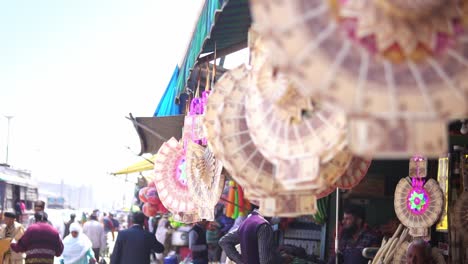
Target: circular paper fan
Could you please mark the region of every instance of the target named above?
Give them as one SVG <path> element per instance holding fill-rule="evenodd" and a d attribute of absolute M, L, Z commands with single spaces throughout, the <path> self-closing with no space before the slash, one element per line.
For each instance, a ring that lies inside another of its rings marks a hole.
<path fill-rule="evenodd" d="M 335 189 L 334 184 L 343 176 L 350 165 L 353 157 L 350 151 L 345 149 L 337 154 L 329 161 L 320 165 L 319 172 L 319 176 L 316 181 L 309 183 L 303 183 L 299 185 L 299 184 L 293 187 L 297 190 L 303 190 L 307 189 L 316 194 L 320 194 L 326 190 L 331 189 L 328 187 L 332 186 L 331 192 Z M 314 183 L 316 187 L 312 188 L 309 186 L 314 186 Z"/>
<path fill-rule="evenodd" d="M 351 161 L 344 174 L 336 180 L 336 182 L 324 191 L 317 195 L 317 198 L 321 198 L 329 195 L 338 188 L 343 189 L 351 189 L 360 183 L 367 173 L 372 160 L 355 156 L 354 156 Z"/>
<path fill-rule="evenodd" d="M 301 84 L 301 92 L 305 95 L 313 94 L 337 103 L 350 113 L 363 114 L 391 119 L 399 117 L 406 118 L 440 118 L 446 120 L 465 117 L 468 111 L 468 88 L 465 84 L 468 76 L 468 31 L 464 29 L 468 11 L 462 1 L 447 1 L 441 0 L 429 1 L 355 0 L 339 1 L 305 0 L 280 1 L 256 0 L 251 2 L 252 15 L 258 31 L 272 47 L 270 51 L 280 68 Z"/>
<path fill-rule="evenodd" d="M 156 156 L 154 167 L 155 176 L 154 180 L 159 197 L 164 206 L 172 213 L 193 214 L 197 213 L 197 209 L 188 190 L 185 169 L 186 164 L 185 159 L 184 149 L 175 138 L 173 138 L 163 143 Z"/>
<path fill-rule="evenodd" d="M 468 241 L 468 192 L 464 191 L 462 194 L 457 200 L 454 207 L 452 216 L 455 230 L 457 230 L 465 240 L 466 241 Z"/>
<path fill-rule="evenodd" d="M 208 144 L 210 148 L 215 154 L 215 156 L 219 156 L 218 154 L 222 152 L 220 128 L 220 121 L 218 118 L 219 113 L 223 111 L 224 105 L 224 100 L 235 86 L 236 82 L 244 78 L 248 71 L 247 67 L 239 67 L 234 70 L 229 71 L 223 74 L 211 91 L 206 104 L 206 110 L 203 119 L 203 125 Z M 243 186 L 244 186 L 246 182 L 237 182 Z M 222 164 L 227 168 L 230 164 Z"/>
<path fill-rule="evenodd" d="M 221 99 L 224 104 L 222 111 L 217 112 L 220 125 L 220 139 L 221 149 L 219 155 L 215 153 L 217 157 L 220 157 L 233 178 L 250 192 L 256 192 L 260 195 L 267 196 L 273 194 L 277 191 L 278 185 L 274 178 L 274 165 L 263 156 L 252 141 L 247 126 L 244 115 L 245 111 L 244 102 L 245 89 L 249 84 L 248 75 L 245 64 L 230 71 L 225 74 L 232 74 L 231 83 L 221 83 L 221 80 L 216 84 L 215 89 L 219 86 L 230 85 L 230 93 Z M 209 97 L 209 101 L 213 98 Z"/>
<path fill-rule="evenodd" d="M 328 162 L 320 166 L 320 177 L 324 179 L 327 185 L 334 185 L 346 172 L 348 168 L 351 164 L 353 160 L 353 155 L 349 150 L 345 149 L 346 150 L 341 151 L 336 155 Z"/>
<path fill-rule="evenodd" d="M 288 172 L 282 174 L 282 169 L 275 170 L 273 165 L 258 149 L 252 140 L 250 134 L 245 117 L 245 96 L 249 85 L 248 72 L 245 72 L 244 76 L 230 83 L 236 89 L 231 89 L 231 93 L 227 94 L 224 100 L 223 110 L 218 113 L 219 118 L 222 150 L 219 154 L 215 153 L 216 156 L 222 157 L 223 164 L 228 164 L 227 169 L 236 181 L 247 189 L 248 193 L 252 193 L 254 188 L 260 196 L 267 196 L 276 195 L 278 191 L 285 190 L 295 191 L 290 187 L 295 184 L 312 182 L 318 177 L 318 159 L 315 157 L 309 157 L 303 160 L 289 160 L 287 165 L 297 173 Z M 244 65 L 231 71 L 243 71 Z"/>
<path fill-rule="evenodd" d="M 192 142 L 189 142 L 187 147 L 186 158 L 186 168 L 188 187 L 189 192 L 198 209 L 200 218 L 210 221 L 214 220 L 214 208 L 217 203 L 218 202 L 224 187 L 224 177 L 221 173 L 223 168 L 221 162 L 215 158 L 211 150 Z"/>
<path fill-rule="evenodd" d="M 346 145 L 344 138 L 346 122 L 344 113 L 334 107 L 324 104 L 313 104 L 311 98 L 297 93 L 296 88 L 289 83 L 285 76 L 275 75 L 273 69 L 266 67 L 266 73 L 260 71 L 257 80 L 257 86 L 273 86 L 280 90 L 287 88 L 286 93 L 274 103 L 260 94 L 261 89 L 255 85 L 251 85 L 248 90 L 249 96 L 245 96 L 246 117 L 252 139 L 264 156 L 275 163 L 277 159 L 288 160 L 314 156 L 321 157 L 325 152 L 330 156 L 324 157 L 325 161 L 330 159 Z"/>
<path fill-rule="evenodd" d="M 262 97 L 273 104 L 280 103 L 282 98 L 288 93 L 289 81 L 284 74 L 283 74 L 269 62 L 267 48 L 262 38 L 257 34 L 251 33 L 256 35 L 255 41 L 252 41 L 251 54 L 252 76 L 253 82 L 258 86 L 258 90 Z M 250 29 L 248 33 L 256 31 Z"/>
<path fill-rule="evenodd" d="M 237 86 L 240 81 L 245 81 L 245 78 L 248 74 L 248 69 L 243 65 L 224 73 L 216 83 L 208 98 L 206 110 L 204 118 L 204 127 L 209 146 L 217 158 L 223 160 L 223 165 L 233 178 L 244 188 L 246 193 L 254 194 L 256 189 L 252 186 L 250 181 L 246 181 L 242 176 L 239 177 L 231 172 L 235 171 L 230 162 L 226 162 L 224 156 L 225 152 L 222 140 L 224 136 L 221 132 L 221 122 L 219 116 L 224 110 L 225 106 L 224 102 L 231 92 Z M 261 164 L 260 171 L 265 171 L 266 174 L 270 175 L 273 170 L 272 163 L 265 161 Z"/>
<path fill-rule="evenodd" d="M 410 228 L 427 228 L 433 225 L 439 218 L 443 208 L 443 201 L 444 203 L 443 193 L 437 182 L 432 179 L 429 179 L 422 188 L 413 187 L 410 178 L 404 178 L 399 181 L 395 191 L 394 206 L 396 214 L 402 224 Z"/>
<path fill-rule="evenodd" d="M 336 181 L 335 186 L 341 189 L 351 189 L 360 183 L 367 173 L 368 170 L 371 163 L 371 159 L 364 158 L 355 156 L 351 162 L 351 163 L 343 176 Z"/>
<path fill-rule="evenodd" d="M 408 248 L 410 243 L 407 241 L 403 241 L 405 242 L 402 242 L 396 251 L 394 257 L 393 255 L 392 264 L 406 264 L 407 262 L 407 254 Z"/>
<path fill-rule="evenodd" d="M 371 118 L 366 116 L 358 118 L 352 117 L 348 118 L 349 128 L 349 141 L 348 146 L 356 155 L 367 155 L 371 154 L 376 157 L 392 157 L 396 158 L 401 157 L 410 157 L 414 153 L 424 153 L 425 156 L 439 156 L 440 153 L 446 153 L 448 148 L 447 144 L 447 131 L 445 122 L 438 120 L 416 120 L 410 119 L 388 120 L 375 118 Z M 431 134 L 426 132 L 431 130 Z"/>

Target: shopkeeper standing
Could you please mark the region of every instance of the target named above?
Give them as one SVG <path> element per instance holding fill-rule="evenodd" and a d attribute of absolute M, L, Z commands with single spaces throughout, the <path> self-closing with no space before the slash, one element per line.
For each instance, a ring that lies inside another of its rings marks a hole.
<path fill-rule="evenodd" d="M 380 241 L 376 235 L 368 228 L 365 222 L 365 209 L 355 204 L 350 204 L 344 208 L 344 214 L 342 222 L 343 226 L 339 239 L 339 247 L 338 264 L 368 264 L 368 259 L 363 258 L 362 253 L 363 249 L 367 247 L 377 247 L 380 245 Z M 334 255 L 329 258 L 329 264 L 335 264 L 335 257 Z"/>
<path fill-rule="evenodd" d="M 281 263 L 280 257 L 277 252 L 277 248 L 274 241 L 274 233 L 270 224 L 263 216 L 259 214 L 257 210 L 254 210 L 237 229 L 230 232 L 221 238 L 219 244 L 229 258 L 238 264 L 266 264 Z M 237 252 L 236 245 L 240 244 L 241 249 L 241 253 Z"/>

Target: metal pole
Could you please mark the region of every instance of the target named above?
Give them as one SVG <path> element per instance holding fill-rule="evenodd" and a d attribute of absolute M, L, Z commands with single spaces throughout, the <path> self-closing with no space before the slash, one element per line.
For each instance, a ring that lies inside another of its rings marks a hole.
<path fill-rule="evenodd" d="M 336 231 L 335 240 L 335 263 L 338 264 L 339 240 L 339 188 L 337 188 L 336 191 L 336 220 L 335 233 Z"/>
<path fill-rule="evenodd" d="M 7 130 L 7 134 L 6 151 L 6 158 L 5 163 L 8 164 L 9 154 L 9 146 L 10 130 L 10 122 L 13 117 L 14 116 L 11 116 L 5 115 L 5 119 L 6 117 L 8 121 Z"/>

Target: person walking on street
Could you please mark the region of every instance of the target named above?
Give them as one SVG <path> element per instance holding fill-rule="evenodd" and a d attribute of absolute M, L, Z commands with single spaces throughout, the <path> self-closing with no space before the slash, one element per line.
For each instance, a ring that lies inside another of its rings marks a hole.
<path fill-rule="evenodd" d="M 236 263 L 251 264 L 265 264 L 282 263 L 280 256 L 277 252 L 277 248 L 274 242 L 274 233 L 270 223 L 255 209 L 242 223 L 239 228 L 232 231 L 227 234 L 220 239 L 219 244 L 226 254 L 228 258 Z M 240 244 L 241 254 L 235 247 Z"/>
<path fill-rule="evenodd" d="M 112 240 L 115 241 L 115 237 L 114 233 L 115 229 L 113 223 L 113 221 L 111 219 L 110 213 L 109 216 L 110 217 L 104 217 L 103 219 L 103 223 L 106 236 L 110 231 L 112 235 Z"/>
<path fill-rule="evenodd" d="M 11 238 L 13 242 L 18 241 L 23 236 L 24 232 L 24 227 L 16 221 L 15 222 L 16 216 L 13 212 L 4 212 L 4 220 L 5 224 L 2 225 L 0 232 L 0 239 Z M 2 263 L 7 264 L 22 264 L 24 257 L 22 253 L 18 253 L 10 251 L 5 254 Z"/>
<path fill-rule="evenodd" d="M 64 238 L 68 236 L 70 233 L 70 225 L 75 222 L 76 214 L 72 213 L 70 216 L 70 220 L 69 221 L 65 223 Z"/>
<path fill-rule="evenodd" d="M 92 244 L 92 248 L 97 262 L 99 262 L 100 258 L 100 253 L 106 249 L 107 245 L 107 241 L 104 229 L 102 225 L 102 224 L 97 221 L 97 215 L 93 213 L 90 217 L 90 220 L 85 223 L 83 227 L 83 233 L 91 240 Z"/>
<path fill-rule="evenodd" d="M 58 231 L 48 223 L 47 215 L 43 212 L 39 212 L 35 214 L 35 223 L 31 225 L 17 243 L 12 243 L 10 247 L 13 251 L 18 253 L 22 252 L 26 253 L 26 263 L 43 264 L 54 264 L 54 256 L 59 257 L 63 251 L 63 244 L 60 238 Z"/>
<path fill-rule="evenodd" d="M 64 246 L 64 250 L 62 255 L 61 264 L 83 264 L 96 263 L 96 261 L 92 247 L 92 243 L 88 237 L 82 232 L 81 227 L 78 223 L 72 223 L 70 226 L 70 234 L 65 238 L 63 242 Z"/>
<path fill-rule="evenodd" d="M 41 200 L 37 200 L 39 201 L 34 202 L 34 212 L 36 213 L 40 212 L 44 212 L 45 208 L 45 202 Z M 28 219 L 28 223 L 27 228 L 36 222 L 35 218 L 35 214 Z M 47 222 L 50 224 L 51 224 L 48 220 Z"/>
<path fill-rule="evenodd" d="M 109 214 L 109 218 L 112 223 L 113 228 L 113 232 L 119 231 L 120 225 L 119 221 L 118 220 L 114 218 L 114 214 L 110 213 Z"/>
<path fill-rule="evenodd" d="M 150 264 L 150 256 L 154 253 L 162 253 L 164 250 L 164 246 L 156 240 L 155 236 L 143 228 L 145 220 L 145 215 L 141 212 L 135 212 L 132 217 L 134 225 L 130 228 L 125 230 L 119 231 L 111 257 L 111 264 Z"/>

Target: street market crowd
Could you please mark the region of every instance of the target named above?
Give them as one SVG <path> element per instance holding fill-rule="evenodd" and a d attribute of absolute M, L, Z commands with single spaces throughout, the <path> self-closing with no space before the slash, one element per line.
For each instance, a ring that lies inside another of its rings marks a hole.
<path fill-rule="evenodd" d="M 112 263 L 110 264 L 191 263 L 197 264 L 220 263 L 245 263 L 251 264 L 282 263 L 314 263 L 305 258 L 306 253 L 299 249 L 286 246 L 278 247 L 275 242 L 273 225 L 278 223 L 278 219 L 262 217 L 254 204 L 249 215 L 239 217 L 235 220 L 224 215 L 222 206 L 216 206 L 216 220 L 211 222 L 203 221 L 184 227 L 188 237 L 188 251 L 184 252 L 177 242 L 168 238 L 177 232 L 171 227 L 170 218 L 166 215 L 148 218 L 141 212 L 133 212 L 128 229 L 120 228 L 120 222 L 111 214 L 107 215 L 95 209 L 90 215 L 83 214 L 80 220 L 72 213 L 68 222 L 64 223 L 65 228 L 62 233 L 49 221 L 44 201 L 36 201 L 34 205 L 34 216 L 29 217 L 26 229 L 18 220 L 18 215 L 13 212 L 3 212 L 2 217 L 2 225 L 0 231 L 0 257 L 3 264 L 53 264 L 56 259 L 62 264 Z M 364 208 L 352 205 L 345 208 L 339 245 L 338 255 L 330 256 L 329 263 L 365 263 L 369 261 L 362 256 L 362 248 L 377 246 L 380 240 L 365 224 Z M 407 263 L 431 263 L 430 246 L 422 240 L 415 240 L 408 246 Z M 112 252 L 110 255 L 107 237 L 113 242 Z"/>

